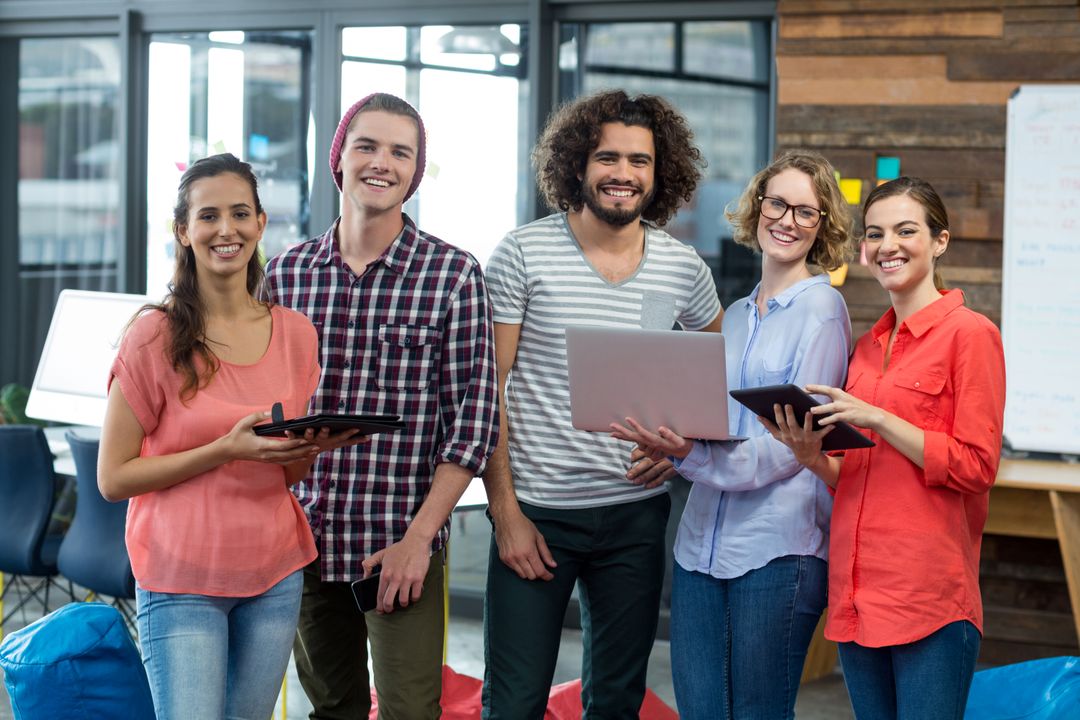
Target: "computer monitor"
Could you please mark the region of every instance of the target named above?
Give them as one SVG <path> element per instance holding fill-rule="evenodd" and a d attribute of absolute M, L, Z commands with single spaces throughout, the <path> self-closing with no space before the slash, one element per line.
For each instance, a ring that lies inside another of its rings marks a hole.
<path fill-rule="evenodd" d="M 59 295 L 26 407 L 26 415 L 34 418 L 82 425 L 101 426 L 105 415 L 108 374 L 117 352 L 124 327 L 137 310 L 150 300 L 145 296 L 126 294 L 72 290 L 63 290 Z"/>

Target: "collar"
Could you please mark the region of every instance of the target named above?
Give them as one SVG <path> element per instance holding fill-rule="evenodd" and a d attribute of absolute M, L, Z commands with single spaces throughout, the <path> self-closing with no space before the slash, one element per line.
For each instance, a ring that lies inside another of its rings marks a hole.
<path fill-rule="evenodd" d="M 388 248 L 375 262 L 382 262 L 390 269 L 399 274 L 405 274 L 410 266 L 420 235 L 419 229 L 407 214 L 402 213 L 403 229 Z M 339 216 L 325 233 L 318 239 L 318 248 L 312 257 L 309 267 L 328 264 L 336 259 L 338 264 L 342 264 L 339 246 L 335 239 L 341 218 Z"/>
<path fill-rule="evenodd" d="M 958 289 L 940 291 L 940 298 L 911 316 L 902 324 L 913 337 L 921 337 L 936 325 L 947 315 L 954 310 L 964 305 L 964 298 L 962 290 Z M 874 338 L 878 339 L 891 333 L 896 321 L 895 309 L 891 308 L 876 322 L 871 331 Z"/>
<path fill-rule="evenodd" d="M 800 281 L 792 285 L 779 294 L 768 301 L 770 306 L 778 305 L 787 308 L 797 296 L 816 285 L 829 284 L 829 275 L 823 273 Z M 760 280 L 745 301 L 746 306 L 755 305 L 761 286 Z"/>

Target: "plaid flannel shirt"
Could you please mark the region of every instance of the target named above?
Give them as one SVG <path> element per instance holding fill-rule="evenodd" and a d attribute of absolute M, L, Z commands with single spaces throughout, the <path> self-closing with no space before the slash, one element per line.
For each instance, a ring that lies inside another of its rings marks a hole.
<path fill-rule="evenodd" d="M 319 544 L 323 581 L 345 581 L 360 577 L 363 558 L 400 540 L 429 493 L 437 463 L 456 463 L 480 475 L 498 439 L 497 385 L 490 313 L 480 266 L 471 255 L 419 230 L 406 215 L 404 230 L 362 276 L 357 276 L 343 261 L 335 239 L 336 222 L 325 234 L 294 247 L 273 258 L 267 266 L 269 299 L 308 315 L 319 333 L 322 376 L 311 404 L 311 413 L 398 414 L 408 425 L 402 431 L 372 435 L 371 443 L 320 454 L 309 476 L 294 488 Z M 441 549 L 449 536 L 449 518 L 432 542 L 432 551 Z"/>

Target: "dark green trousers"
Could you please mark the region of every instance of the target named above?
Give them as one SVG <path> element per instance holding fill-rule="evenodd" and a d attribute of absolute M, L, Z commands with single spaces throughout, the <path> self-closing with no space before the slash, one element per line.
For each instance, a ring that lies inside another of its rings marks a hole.
<path fill-rule="evenodd" d="M 367 718 L 370 711 L 367 646 L 370 639 L 375 686 L 377 690 L 380 720 L 426 720 L 440 717 L 441 682 L 444 626 L 443 556 L 441 552 L 432 557 L 419 602 L 385 615 L 359 611 L 348 582 L 322 582 L 318 559 L 305 568 L 303 594 L 294 652 L 299 680 L 314 708 L 311 720 L 358 720 Z"/>
<path fill-rule="evenodd" d="M 573 588 L 577 583 L 581 608 L 584 652 L 582 670 L 583 717 L 589 720 L 636 719 L 645 693 L 647 664 L 655 638 L 665 561 L 665 529 L 670 509 L 670 497 L 666 494 L 637 502 L 586 509 L 553 509 L 521 504 L 522 510 L 544 536 L 557 564 L 552 581 L 524 580 L 502 563 L 492 535 L 485 607 L 485 670 L 482 717 L 489 720 L 529 720 L 543 718 L 556 663 L 564 616 Z"/>

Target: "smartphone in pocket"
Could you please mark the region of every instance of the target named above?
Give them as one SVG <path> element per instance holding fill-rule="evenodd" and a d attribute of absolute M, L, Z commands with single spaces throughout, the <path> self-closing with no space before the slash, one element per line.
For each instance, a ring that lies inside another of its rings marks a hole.
<path fill-rule="evenodd" d="M 360 611 L 366 612 L 375 610 L 378 604 L 378 593 L 381 568 L 372 572 L 369 577 L 354 581 L 351 584 L 353 594 Z M 394 598 L 394 609 L 402 609 L 399 598 Z"/>
<path fill-rule="evenodd" d="M 378 592 L 380 577 L 380 572 L 374 572 L 366 578 L 358 580 L 351 583 L 352 592 L 359 608 L 362 612 L 372 611 L 376 609 L 378 602 Z"/>

